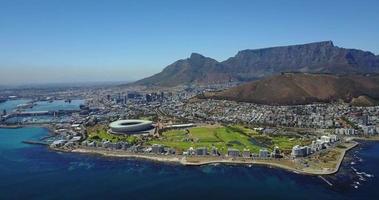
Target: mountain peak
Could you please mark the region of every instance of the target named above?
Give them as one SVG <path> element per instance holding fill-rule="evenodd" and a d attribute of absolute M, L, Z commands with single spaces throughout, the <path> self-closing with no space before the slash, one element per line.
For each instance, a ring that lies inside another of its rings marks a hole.
<path fill-rule="evenodd" d="M 189 60 L 190 58 L 191 60 L 194 59 L 201 59 L 206 57 L 198 53 L 191 53 Z"/>

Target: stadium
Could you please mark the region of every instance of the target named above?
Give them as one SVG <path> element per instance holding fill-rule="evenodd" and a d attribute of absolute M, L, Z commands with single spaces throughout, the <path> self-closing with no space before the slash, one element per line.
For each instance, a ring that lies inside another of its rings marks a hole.
<path fill-rule="evenodd" d="M 151 121 L 145 120 L 141 120 L 131 119 L 129 120 L 120 120 L 110 123 L 109 128 L 110 126 L 110 132 L 114 134 L 131 134 L 146 133 L 146 131 L 148 131 L 154 128 Z"/>

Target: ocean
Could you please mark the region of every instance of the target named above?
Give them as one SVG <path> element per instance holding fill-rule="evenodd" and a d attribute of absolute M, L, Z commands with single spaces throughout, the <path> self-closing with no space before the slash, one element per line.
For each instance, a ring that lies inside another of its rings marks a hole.
<path fill-rule="evenodd" d="M 20 141 L 31 139 L 38 139 L 48 134 L 48 129 L 34 127 L 14 129 L 0 129 L 0 199 L 125 199 L 243 199 L 324 199 L 377 199 L 379 195 L 377 187 L 379 183 L 379 143 L 373 142 L 365 142 L 349 152 L 342 165 L 341 171 L 335 175 L 324 177 L 334 185 L 329 185 L 319 177 L 302 175 L 279 169 L 261 166 L 211 165 L 196 167 L 182 166 L 178 164 L 168 164 L 142 160 L 111 158 L 94 155 L 54 152 L 43 146 L 24 144 Z"/>

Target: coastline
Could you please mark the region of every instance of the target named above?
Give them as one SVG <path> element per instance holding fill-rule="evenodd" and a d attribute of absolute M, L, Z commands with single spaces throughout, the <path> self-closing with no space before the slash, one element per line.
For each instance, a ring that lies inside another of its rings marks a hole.
<path fill-rule="evenodd" d="M 379 136 L 372 136 L 368 137 L 352 137 L 352 140 L 361 141 L 379 141 Z"/>
<path fill-rule="evenodd" d="M 108 157 L 128 158 L 139 159 L 161 162 L 172 163 L 180 164 L 186 166 L 199 166 L 213 164 L 227 164 L 234 165 L 238 164 L 249 165 L 258 165 L 278 168 L 300 174 L 309 175 L 329 175 L 334 174 L 338 172 L 341 166 L 343 160 L 347 151 L 351 150 L 359 144 L 358 142 L 353 142 L 350 146 L 345 149 L 339 151 L 342 153 L 340 154 L 335 167 L 331 169 L 329 168 L 320 170 L 314 169 L 293 167 L 287 164 L 295 161 L 288 159 L 275 160 L 277 159 L 255 160 L 251 158 L 223 158 L 207 156 L 202 157 L 190 156 L 159 155 L 149 154 L 143 154 L 127 152 L 119 150 L 111 150 L 82 147 L 71 150 L 57 149 L 54 148 L 53 150 L 68 152 L 88 154 L 95 154 Z"/>
<path fill-rule="evenodd" d="M 237 157 L 237 158 L 202 156 L 193 156 L 171 155 L 161 155 L 142 153 L 134 153 L 121 150 L 111 150 L 99 148 L 83 147 L 81 146 L 75 149 L 49 148 L 54 151 L 88 154 L 95 154 L 108 157 L 128 158 L 148 160 L 152 161 L 179 164 L 186 166 L 197 166 L 213 164 L 248 165 L 258 165 L 278 168 L 300 174 L 311 175 L 330 175 L 338 172 L 345 157 L 346 153 L 358 145 L 360 140 L 363 141 L 379 141 L 379 137 L 352 137 L 350 142 L 344 143 L 347 147 L 342 149 L 335 147 L 330 150 L 336 150 L 339 154 L 334 167 L 332 167 L 317 169 L 310 167 L 299 167 L 294 164 L 296 159 L 258 159 Z M 0 128 L 11 128 L 34 127 L 41 127 L 47 129 L 50 135 L 54 133 L 53 128 L 50 124 L 39 125 L 29 125 L 7 126 L 0 126 Z M 299 159 L 307 159 L 307 157 Z"/>
<path fill-rule="evenodd" d="M 0 128 L 7 129 L 16 129 L 26 127 L 23 125 L 0 125 Z"/>

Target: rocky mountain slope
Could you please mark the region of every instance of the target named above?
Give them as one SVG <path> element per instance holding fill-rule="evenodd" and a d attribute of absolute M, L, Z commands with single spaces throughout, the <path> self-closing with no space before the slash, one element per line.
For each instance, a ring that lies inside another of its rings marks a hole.
<path fill-rule="evenodd" d="M 172 86 L 187 84 L 204 84 L 223 83 L 233 81 L 245 81 L 254 80 L 273 75 L 279 74 L 282 72 L 303 72 L 340 74 L 369 73 L 379 73 L 379 57 L 370 52 L 353 49 L 347 49 L 334 46 L 331 41 L 320 42 L 298 45 L 275 47 L 252 50 L 245 50 L 238 52 L 235 56 L 230 58 L 223 62 L 219 62 L 211 58 L 205 57 L 199 54 L 193 53 L 189 58 L 177 61 L 167 67 L 161 72 L 150 77 L 138 81 L 134 84 L 145 85 Z"/>
<path fill-rule="evenodd" d="M 198 98 L 221 99 L 274 105 L 286 105 L 305 104 L 319 102 L 328 102 L 341 100 L 354 103 L 358 105 L 376 104 L 379 99 L 379 76 L 377 75 L 366 76 L 356 75 L 346 75 L 340 76 L 320 74 L 286 73 L 286 74 L 274 76 L 260 80 L 251 82 L 216 93 L 206 93 Z"/>

